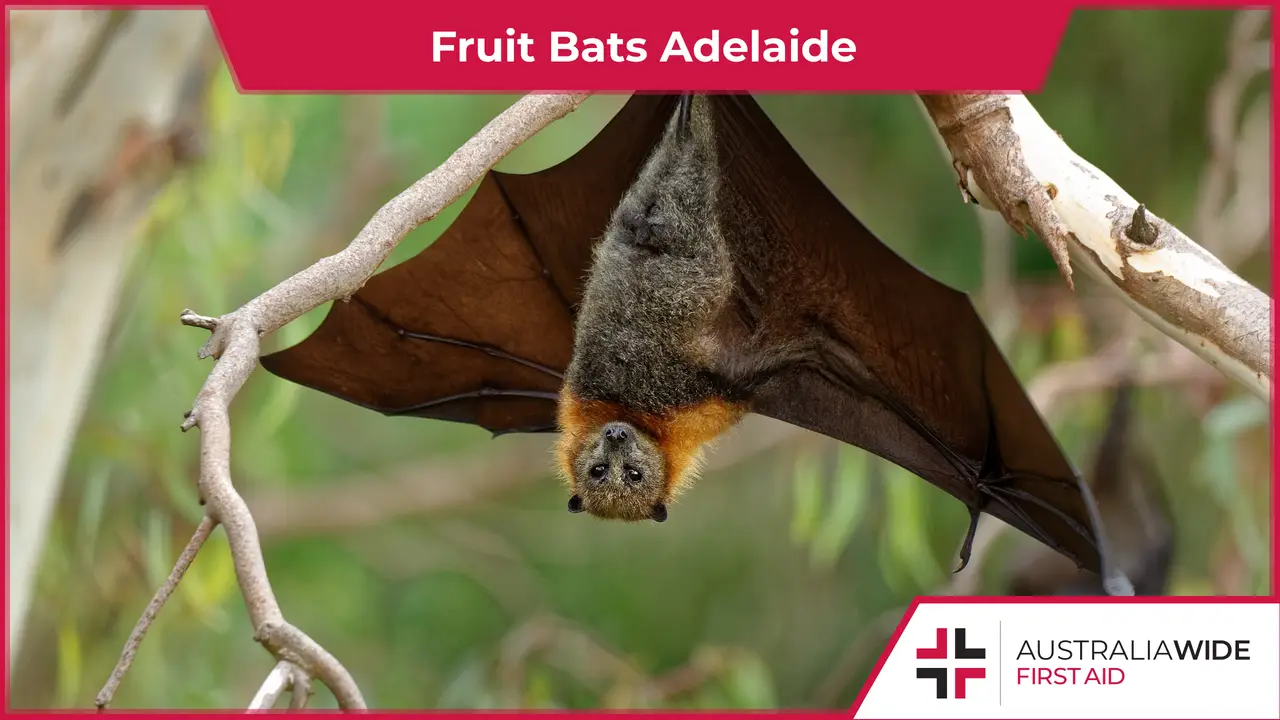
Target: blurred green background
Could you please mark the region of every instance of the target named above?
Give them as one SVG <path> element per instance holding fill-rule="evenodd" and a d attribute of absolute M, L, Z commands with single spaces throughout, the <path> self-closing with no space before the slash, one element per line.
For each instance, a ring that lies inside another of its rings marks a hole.
<path fill-rule="evenodd" d="M 945 592 L 968 514 L 957 500 L 854 449 L 769 422 L 749 423 L 666 523 L 633 526 L 571 519 L 552 469 L 546 437 L 490 439 L 484 430 L 415 419 L 390 419 L 257 372 L 233 404 L 233 477 L 261 523 L 267 566 L 285 616 L 341 658 L 373 707 L 848 707 L 903 607 L 914 594 Z M 180 175 L 152 207 L 135 264 L 70 464 L 38 577 L 37 597 L 10 687 L 12 707 L 87 707 L 114 665 L 126 636 L 202 516 L 194 490 L 199 437 L 176 430 L 211 366 L 194 358 L 205 332 L 180 326 L 176 316 L 185 307 L 213 316 L 234 308 L 306 264 L 342 248 L 381 203 L 443 160 L 515 96 L 394 96 L 395 97 L 241 96 L 221 69 L 210 90 L 206 161 Z M 980 307 L 1028 388 L 1043 388 L 1061 368 L 1086 367 L 1044 412 L 1074 463 L 1087 470 L 1111 401 L 1110 381 L 1088 377 L 1086 360 L 1120 337 L 1135 336 L 1149 355 L 1168 351 L 1162 337 L 1132 326 L 1123 307 L 1098 294 L 1086 278 L 1074 298 L 1063 289 L 1047 251 L 962 205 L 952 170 L 914 96 L 763 96 L 759 101 L 815 171 L 889 245 L 936 277 L 978 296 Z M 1228 64 L 1233 12 L 1143 11 L 1075 14 L 1043 92 L 1030 100 L 1076 151 L 1270 293 L 1270 238 L 1234 237 L 1229 228 L 1209 239 L 1197 206 L 1212 161 L 1207 120 L 1212 88 Z M 1177 536 L 1169 593 L 1265 594 L 1268 578 L 1269 443 L 1266 405 L 1198 366 L 1138 390 L 1136 437 L 1168 499 Z M 221 529 L 216 531 L 144 642 L 113 706 L 154 708 L 244 707 L 275 661 L 254 642 Z M 569 156 L 626 101 L 623 96 L 596 97 L 516 151 L 499 168 L 534 171 Z M 967 573 L 989 594 L 1008 587 L 1014 553 L 1027 548 L 1011 532 Z M 1261 142 L 1249 152 L 1268 155 L 1268 72 L 1249 85 L 1232 117 L 1262 115 Z M 391 262 L 411 257 L 447 227 L 462 203 L 410 234 Z M 274 349 L 303 339 L 322 319 L 325 307 L 290 325 L 267 343 Z M 334 706 L 322 687 L 312 706 Z"/>

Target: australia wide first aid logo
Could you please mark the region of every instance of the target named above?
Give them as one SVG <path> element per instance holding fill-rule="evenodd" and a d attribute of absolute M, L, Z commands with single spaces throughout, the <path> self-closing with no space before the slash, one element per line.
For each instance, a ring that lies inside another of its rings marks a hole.
<path fill-rule="evenodd" d="M 874 673 L 854 717 L 1082 718 L 1129 717 L 1161 718 L 1280 717 L 1280 603 L 1245 601 L 1236 603 L 1053 603 L 922 602 L 912 613 L 881 669 Z"/>
<path fill-rule="evenodd" d="M 1189 659 L 1209 658 L 1220 659 L 1248 659 L 1248 641 L 1178 641 L 1147 644 L 1144 651 L 1138 644 L 1118 642 L 1114 644 L 1099 640 L 1043 641 L 1022 640 L 1014 661 L 1015 670 L 1013 680 L 1015 684 L 1048 685 L 1081 684 L 1113 685 L 1124 682 L 1125 673 L 1122 667 L 1091 665 L 1087 667 L 1054 664 L 1054 660 L 1106 662 L 1113 658 L 1142 659 L 1154 651 L 1154 657 Z M 916 659 L 923 661 L 955 661 L 951 666 L 928 663 L 916 667 L 916 678 L 931 681 L 937 699 L 966 699 L 971 681 L 988 678 L 985 661 L 988 649 L 971 644 L 968 627 L 936 628 L 934 645 L 915 649 Z"/>
<path fill-rule="evenodd" d="M 974 665 L 969 661 L 984 661 L 987 656 L 987 648 L 968 645 L 968 628 L 953 628 L 953 652 L 949 657 L 948 628 L 937 628 L 934 646 L 916 649 L 916 659 L 926 661 L 944 661 L 950 659 L 964 663 L 948 667 L 944 665 L 932 664 L 918 667 L 916 673 L 917 679 L 934 681 L 937 699 L 965 699 L 970 681 L 987 678 L 986 664 Z M 949 688 L 955 689 L 949 695 Z"/>

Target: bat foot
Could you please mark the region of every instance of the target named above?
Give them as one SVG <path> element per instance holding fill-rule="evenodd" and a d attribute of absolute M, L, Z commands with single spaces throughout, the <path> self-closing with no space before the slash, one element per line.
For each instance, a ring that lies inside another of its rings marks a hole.
<path fill-rule="evenodd" d="M 971 558 L 972 552 L 972 548 L 981 514 L 981 510 L 975 507 L 970 507 L 970 523 L 966 535 L 959 552 L 959 564 L 951 573 L 957 574 L 966 568 Z"/>
<path fill-rule="evenodd" d="M 693 93 L 685 93 L 680 96 L 678 109 L 677 126 L 677 132 L 682 137 L 687 135 L 690 120 L 693 97 Z"/>

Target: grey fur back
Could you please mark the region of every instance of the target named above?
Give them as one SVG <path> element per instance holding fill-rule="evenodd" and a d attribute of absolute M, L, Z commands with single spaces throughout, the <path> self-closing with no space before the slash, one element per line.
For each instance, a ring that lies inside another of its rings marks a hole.
<path fill-rule="evenodd" d="M 582 398 L 609 400 L 640 411 L 657 412 L 702 401 L 718 393 L 711 369 L 712 357 L 709 330 L 733 290 L 733 267 L 717 216 L 718 167 L 710 104 L 703 95 L 694 97 L 687 135 L 680 137 L 675 116 L 635 182 L 615 210 L 601 242 L 597 243 L 575 330 L 575 351 L 565 381 Z"/>

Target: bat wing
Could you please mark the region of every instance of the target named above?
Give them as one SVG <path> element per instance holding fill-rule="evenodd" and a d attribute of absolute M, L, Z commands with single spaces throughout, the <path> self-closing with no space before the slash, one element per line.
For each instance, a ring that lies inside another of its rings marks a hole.
<path fill-rule="evenodd" d="M 1133 396 L 1136 389 L 1127 380 L 1117 387 L 1106 427 L 1095 454 L 1090 479 L 1090 485 L 1108 534 L 1112 558 L 1132 579 L 1136 594 L 1145 596 L 1162 595 L 1167 592 L 1175 550 L 1175 527 L 1158 470 L 1134 425 Z M 1059 557 L 1045 557 L 1048 551 L 1039 546 L 1025 549 L 1014 560 L 1015 567 L 1009 585 L 1009 595 L 1097 595 L 1101 590 L 1101 580 L 1096 574 L 1077 571 Z"/>
<path fill-rule="evenodd" d="M 556 166 L 531 174 L 488 173 L 463 211 L 436 241 L 415 257 L 371 278 L 348 302 L 335 302 L 319 328 L 300 344 L 262 358 L 263 366 L 277 376 L 388 415 L 407 415 L 476 424 L 496 433 L 555 431 L 556 397 L 573 349 L 573 322 L 595 241 L 602 234 L 611 212 L 638 172 L 676 105 L 676 97 L 634 96 L 586 147 Z"/>
<path fill-rule="evenodd" d="M 850 443 L 904 467 L 963 501 L 970 508 L 975 526 L 979 510 L 994 515 L 1087 568 L 1099 571 L 1100 553 L 1090 501 L 1071 466 L 1000 353 L 967 296 L 925 275 L 884 245 L 846 209 L 811 170 L 750 96 L 714 96 L 712 100 L 723 172 L 719 203 L 739 272 L 737 293 L 719 331 L 729 347 L 781 347 L 798 340 L 816 344 L 804 363 L 778 374 L 762 386 L 753 399 L 752 410 Z"/>

